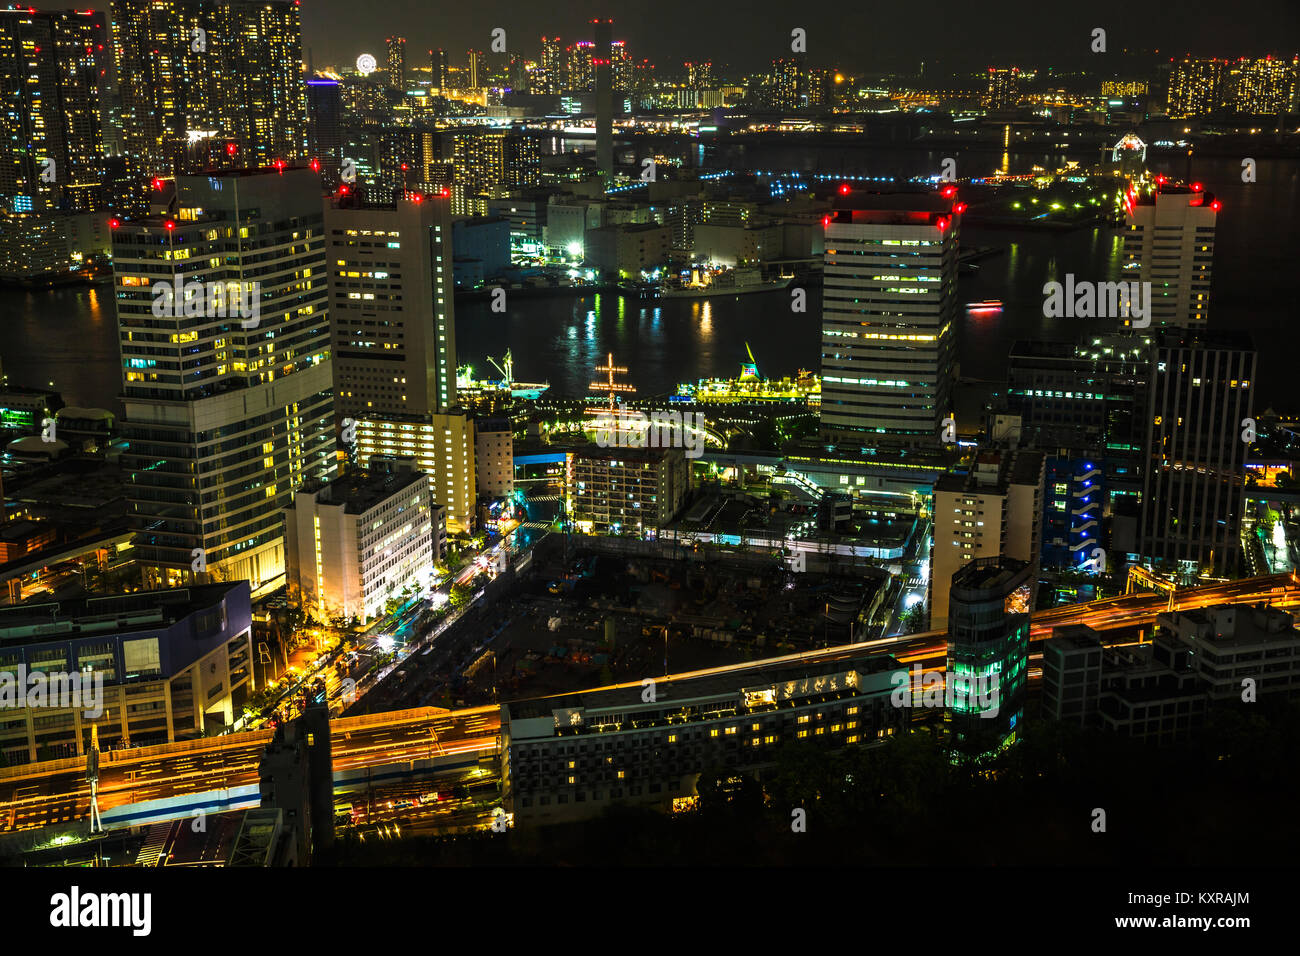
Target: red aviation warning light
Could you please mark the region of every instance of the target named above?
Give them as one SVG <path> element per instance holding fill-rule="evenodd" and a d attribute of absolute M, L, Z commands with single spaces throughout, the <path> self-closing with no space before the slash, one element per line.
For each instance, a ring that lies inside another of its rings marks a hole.
<path fill-rule="evenodd" d="M 444 187 L 437 195 L 441 198 L 449 198 L 451 194 L 450 188 Z"/>
<path fill-rule="evenodd" d="M 940 216 L 936 221 L 936 226 L 940 232 L 945 232 L 949 224 L 948 218 Z"/>
<path fill-rule="evenodd" d="M 228 155 L 232 157 L 238 153 L 238 144 L 234 142 L 230 142 L 226 144 L 225 149 Z"/>
<path fill-rule="evenodd" d="M 951 184 L 944 186 L 941 190 L 941 195 L 945 198 L 953 198 L 957 193 L 957 187 Z"/>
<path fill-rule="evenodd" d="M 1219 200 L 1215 199 L 1210 204 L 1210 208 L 1216 213 L 1222 208 L 1222 204 Z"/>
<path fill-rule="evenodd" d="M 345 196 L 349 194 L 349 187 L 345 184 L 340 186 L 339 191 L 339 196 Z"/>
<path fill-rule="evenodd" d="M 152 190 L 159 191 L 164 188 L 164 182 L 161 178 L 154 176 L 151 182 Z"/>
<path fill-rule="evenodd" d="M 957 214 L 963 214 L 968 208 L 966 203 L 962 202 L 959 202 L 954 205 L 954 212 Z"/>
<path fill-rule="evenodd" d="M 412 195 L 412 201 L 418 204 L 424 202 L 424 196 L 420 193 L 417 192 Z"/>
<path fill-rule="evenodd" d="M 319 159 L 313 158 L 310 162 L 310 167 L 313 172 L 319 172 L 321 168 L 321 164 Z"/>
<path fill-rule="evenodd" d="M 828 228 L 831 222 L 831 217 L 828 215 L 823 217 L 822 222 L 824 228 Z"/>
<path fill-rule="evenodd" d="M 848 195 L 852 189 L 848 183 L 841 183 L 838 190 L 841 195 Z"/>
<path fill-rule="evenodd" d="M 1203 192 L 1203 183 L 1197 182 L 1192 184 L 1192 190 L 1195 192 Z"/>
<path fill-rule="evenodd" d="M 283 170 L 285 167 L 285 162 L 281 159 L 276 159 L 273 164 L 277 170 L 280 175 L 282 175 Z"/>
<path fill-rule="evenodd" d="M 166 220 L 164 224 L 165 228 L 169 231 L 174 230 L 176 225 L 174 221 L 170 220 Z"/>
<path fill-rule="evenodd" d="M 119 229 L 122 225 L 122 219 L 115 217 L 109 219 L 109 225 L 111 229 Z"/>

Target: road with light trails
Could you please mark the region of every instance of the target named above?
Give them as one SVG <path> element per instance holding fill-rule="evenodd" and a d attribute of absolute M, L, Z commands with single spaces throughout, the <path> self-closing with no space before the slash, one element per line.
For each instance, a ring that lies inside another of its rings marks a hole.
<path fill-rule="evenodd" d="M 183 743 L 106 753 L 101 762 L 101 811 L 124 803 L 203 792 L 256 783 L 259 754 L 272 735 L 267 730 Z M 343 770 L 474 751 L 495 746 L 500 729 L 499 707 L 491 705 L 456 711 L 425 708 L 334 720 L 331 726 L 335 770 Z M 88 814 L 88 788 L 81 759 L 67 760 L 0 769 L 0 830 L 67 822 Z M 890 653 L 902 663 L 933 665 L 946 654 L 945 631 L 932 631 L 899 638 L 886 638 L 669 675 L 656 680 L 667 681 L 757 670 L 777 663 L 849 661 L 876 653 Z M 1169 605 L 1165 594 L 1133 594 L 1035 612 L 1031 629 L 1032 642 L 1050 637 L 1052 627 L 1082 623 L 1104 632 L 1152 623 Z M 1268 602 L 1279 608 L 1300 607 L 1300 584 L 1292 573 L 1259 577 L 1181 591 L 1174 595 L 1174 609 L 1185 610 L 1217 604 Z M 599 689 L 642 687 L 640 679 Z"/>
<path fill-rule="evenodd" d="M 257 784 L 260 757 L 273 732 L 264 730 L 171 745 L 108 752 L 101 755 L 99 797 L 100 812 L 120 805 Z M 331 742 L 334 771 L 348 770 L 457 754 L 468 754 L 495 747 L 499 726 L 499 707 L 489 706 L 451 712 L 431 707 L 376 717 L 344 718 L 331 721 Z M 84 759 L 72 759 L 0 769 L 0 831 L 64 823 L 89 815 L 89 786 L 84 779 Z"/>

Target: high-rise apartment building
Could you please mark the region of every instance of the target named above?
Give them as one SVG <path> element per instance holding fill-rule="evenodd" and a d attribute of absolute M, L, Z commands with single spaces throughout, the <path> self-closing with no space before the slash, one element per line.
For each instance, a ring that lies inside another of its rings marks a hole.
<path fill-rule="evenodd" d="M 473 424 L 456 405 L 455 375 L 456 363 L 451 230 L 447 197 L 412 194 L 393 203 L 362 202 L 349 196 L 334 200 L 326 213 L 338 417 L 355 425 L 357 460 L 364 466 L 372 455 L 411 457 L 429 478 L 432 500 L 446 508 L 448 528 L 462 532 L 473 528 L 476 493 Z"/>
<path fill-rule="evenodd" d="M 1227 83 L 1228 105 L 1238 112 L 1254 114 L 1283 114 L 1297 109 L 1297 94 L 1300 90 L 1300 56 L 1291 59 L 1268 57 L 1240 60 L 1228 67 Z"/>
<path fill-rule="evenodd" d="M 989 67 L 988 71 L 985 104 L 989 109 L 1006 109 L 1015 107 L 1019 101 L 1020 89 L 1020 69 L 1014 66 L 1006 68 Z"/>
<path fill-rule="evenodd" d="M 1221 203 L 1198 183 L 1188 187 L 1161 184 L 1130 201 L 1126 208 L 1124 251 L 1126 275 L 1138 281 L 1151 283 L 1150 322 L 1152 328 L 1170 327 L 1189 328 L 1204 327 L 1208 321 L 1216 224 Z"/>
<path fill-rule="evenodd" d="M 185 158 L 186 144 L 205 137 L 235 142 L 245 166 L 267 166 L 277 159 L 288 162 L 305 157 L 307 116 L 302 62 L 300 8 L 294 0 L 112 0 L 114 54 L 122 102 L 122 124 L 126 134 L 126 150 L 144 172 L 155 174 L 191 171 Z"/>
<path fill-rule="evenodd" d="M 282 510 L 304 480 L 330 477 L 336 466 L 328 291 L 319 176 L 305 167 L 280 171 L 224 171 L 176 180 L 176 214 L 157 214 L 118 224 L 113 237 L 114 278 L 124 385 L 127 485 L 137 559 L 148 577 L 168 583 L 202 580 L 203 571 L 220 580 L 248 579 L 255 589 L 284 573 Z M 163 283 L 183 294 L 162 295 Z"/>
<path fill-rule="evenodd" d="M 1165 333 L 1156 350 L 1148 417 L 1139 547 L 1141 557 L 1162 568 L 1193 574 L 1202 568 L 1228 575 L 1234 571 L 1240 550 L 1239 531 L 1244 508 L 1247 418 L 1252 418 L 1252 400 L 1257 354 L 1244 333 Z"/>
<path fill-rule="evenodd" d="M 958 244 L 960 207 L 940 193 L 872 194 L 851 191 L 837 197 L 832 213 L 825 219 L 821 431 L 831 441 L 912 445 L 935 444 L 941 439 L 943 419 L 951 414 Z"/>
<path fill-rule="evenodd" d="M 454 170 L 451 209 L 453 215 L 483 215 L 487 213 L 487 200 L 501 196 L 510 191 L 535 186 L 540 183 L 541 158 L 539 145 L 536 139 L 524 133 L 517 133 L 498 128 L 475 128 L 450 131 L 443 135 L 451 139 L 450 151 Z"/>
<path fill-rule="evenodd" d="M 806 67 L 803 55 L 797 54 L 780 58 L 773 61 L 769 87 L 770 91 L 769 97 L 771 109 L 779 110 L 793 110 L 806 105 Z"/>
<path fill-rule="evenodd" d="M 949 615 L 948 594 L 956 573 L 977 559 L 1002 557 L 1025 561 L 1037 572 L 1041 543 L 1041 518 L 1045 463 L 1042 451 L 1025 449 L 981 452 L 968 472 L 944 474 L 934 486 L 933 544 L 930 560 L 930 627 L 945 628 Z"/>
<path fill-rule="evenodd" d="M 486 69 L 483 51 L 471 49 L 467 51 L 468 75 L 468 89 L 477 90 L 486 84 Z"/>
<path fill-rule="evenodd" d="M 35 11 L 25 8 L 0 10 L 0 207 L 13 214 L 61 211 L 93 211 L 105 207 L 102 185 L 105 153 L 105 126 L 110 113 L 109 54 L 104 14 L 92 11 Z"/>
<path fill-rule="evenodd" d="M 539 74 L 535 85 L 538 92 L 549 94 L 559 94 L 565 87 L 567 81 L 563 51 L 560 38 L 543 36 L 541 40 L 542 47 Z"/>
<path fill-rule="evenodd" d="M 406 38 L 394 35 L 386 38 L 386 72 L 389 85 L 392 89 L 403 92 L 406 90 Z"/>
<path fill-rule="evenodd" d="M 1219 107 L 1224 98 L 1227 62 L 1219 59 L 1201 59 L 1185 58 L 1173 67 L 1170 76 L 1167 103 L 1167 114 L 1173 118 L 1183 118 L 1211 113 Z"/>
<path fill-rule="evenodd" d="M 1028 685 L 1030 616 L 1037 573 L 1030 563 L 1005 557 L 977 559 L 964 566 L 952 579 L 949 606 L 946 680 L 955 682 L 954 703 L 944 714 L 950 730 L 959 742 L 965 739 L 983 741 L 991 751 L 1014 744 L 1021 731 Z"/>

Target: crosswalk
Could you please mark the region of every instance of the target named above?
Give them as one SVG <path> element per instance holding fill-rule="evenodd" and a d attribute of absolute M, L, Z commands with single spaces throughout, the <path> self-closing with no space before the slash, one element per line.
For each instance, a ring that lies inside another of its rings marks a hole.
<path fill-rule="evenodd" d="M 154 867 L 158 865 L 172 827 L 172 822 L 154 824 L 147 833 L 136 860 L 136 867 Z"/>

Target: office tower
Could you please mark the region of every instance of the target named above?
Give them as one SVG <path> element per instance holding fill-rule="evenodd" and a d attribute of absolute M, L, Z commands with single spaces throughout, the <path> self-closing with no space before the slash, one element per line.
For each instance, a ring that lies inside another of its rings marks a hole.
<path fill-rule="evenodd" d="M 1246 334 L 1197 332 L 1165 333 L 1157 345 L 1149 410 L 1139 547 L 1141 557 L 1159 567 L 1191 574 L 1208 568 L 1221 575 L 1233 573 L 1238 558 L 1240 524 L 1244 507 L 1244 460 L 1250 449 L 1243 436 L 1246 418 L 1252 418 L 1252 397 L 1257 355 Z"/>
<path fill-rule="evenodd" d="M 822 434 L 829 441 L 918 445 L 938 443 L 944 420 L 951 412 L 959 218 L 954 200 L 939 193 L 871 194 L 843 190 L 825 221 L 824 285 L 822 327 Z"/>
<path fill-rule="evenodd" d="M 1191 328 L 1204 327 L 1208 320 L 1216 220 L 1222 204 L 1198 184 L 1189 187 L 1158 184 L 1153 191 L 1140 194 L 1126 206 L 1124 253 L 1126 278 L 1151 283 L 1150 322 L 1152 328 L 1168 327 Z"/>
<path fill-rule="evenodd" d="M 1047 568 L 1073 568 L 1090 561 L 1097 546 L 1115 556 L 1117 567 L 1122 555 L 1136 552 L 1137 513 L 1141 494 L 1151 368 L 1151 336 L 1131 332 L 1091 336 L 1080 342 L 1017 341 L 1009 356 L 1006 407 L 1020 421 L 1020 445 L 1040 449 L 1047 457 L 1043 506 L 1042 563 Z"/>
<path fill-rule="evenodd" d="M 419 469 L 428 476 L 432 502 L 446 507 L 448 528 L 462 533 L 473 529 L 475 500 L 474 441 L 472 423 L 456 405 L 455 376 L 456 361 L 451 230 L 447 197 L 411 194 L 392 203 L 360 202 L 349 196 L 334 200 L 326 212 L 338 418 L 356 422 L 356 459 L 363 466 L 375 455 L 414 458 Z"/>
<path fill-rule="evenodd" d="M 144 172 L 156 174 L 191 171 L 185 160 L 185 144 L 202 137 L 236 141 L 242 163 L 250 167 L 303 158 L 306 147 L 306 102 L 303 78 L 299 5 L 288 0 L 112 0 L 114 58 L 119 76 L 126 150 Z"/>
<path fill-rule="evenodd" d="M 597 170 L 607 184 L 612 182 L 613 172 L 613 103 L 612 50 L 612 19 L 597 19 L 592 21 L 594 48 L 592 59 L 596 86 L 596 150 Z"/>
<path fill-rule="evenodd" d="M 556 94 L 565 89 L 567 80 L 561 38 L 543 36 L 540 69 L 541 75 L 539 93 Z"/>
<path fill-rule="evenodd" d="M 1017 67 L 1001 68 L 989 67 L 988 72 L 985 105 L 990 109 L 999 109 L 1014 108 L 1019 100 L 1020 71 Z"/>
<path fill-rule="evenodd" d="M 343 160 L 343 109 L 340 82 L 331 78 L 318 76 L 306 81 L 309 124 L 308 128 L 309 142 L 308 150 L 313 159 L 319 160 L 322 174 L 326 182 L 333 183 L 338 181 Z"/>
<path fill-rule="evenodd" d="M 1254 114 L 1275 114 L 1286 113 L 1296 108 L 1297 85 L 1300 80 L 1300 56 L 1289 59 L 1269 57 L 1239 60 L 1229 68 L 1227 80 L 1228 105 L 1238 112 Z"/>
<path fill-rule="evenodd" d="M 948 591 L 956 572 L 978 559 L 1000 556 L 1030 563 L 1036 575 L 1039 566 L 1042 502 L 1046 457 L 1035 449 L 981 451 L 967 473 L 946 473 L 933 486 L 934 530 L 930 566 L 930 627 L 943 629 L 949 618 Z"/>
<path fill-rule="evenodd" d="M 442 49 L 429 50 L 431 65 L 431 91 L 444 95 L 448 92 L 448 60 L 446 52 Z"/>
<path fill-rule="evenodd" d="M 509 497 L 514 493 L 513 427 L 509 417 L 496 418 L 480 418 L 475 421 L 477 491 L 481 499 L 489 501 Z"/>
<path fill-rule="evenodd" d="M 170 583 L 201 579 L 203 571 L 219 580 L 248 579 L 255 590 L 284 573 L 282 510 L 305 479 L 330 477 L 335 467 L 334 413 L 325 253 L 319 176 L 306 168 L 286 168 L 282 172 L 241 170 L 177 178 L 175 215 L 152 215 L 117 225 L 112 245 L 123 370 L 128 500 L 135 538 L 135 554 L 147 578 Z M 217 283 L 167 300 L 154 284 Z M 235 297 L 246 300 L 236 315 Z"/>
<path fill-rule="evenodd" d="M 805 105 L 805 96 L 806 90 L 804 57 L 801 53 L 774 60 L 770 81 L 771 95 L 770 107 L 777 110 L 793 110 Z"/>
<path fill-rule="evenodd" d="M 13 213 L 42 213 L 54 211 L 93 211 L 104 207 L 102 184 L 105 155 L 105 129 L 110 106 L 108 41 L 102 12 L 34 11 L 25 8 L 0 10 L 0 206 Z"/>
<path fill-rule="evenodd" d="M 469 89 L 476 90 L 485 85 L 485 69 L 483 60 L 484 56 L 482 51 L 470 49 L 467 53 L 468 67 L 468 81 Z"/>
<path fill-rule="evenodd" d="M 1185 58 L 1171 70 L 1167 102 L 1167 113 L 1172 118 L 1182 118 L 1208 114 L 1219 108 L 1223 100 L 1226 75 L 1226 62 L 1218 59 L 1201 59 Z"/>
<path fill-rule="evenodd" d="M 1033 565 L 1003 556 L 973 560 L 952 577 L 949 607 L 946 680 L 954 683 L 954 702 L 944 716 L 957 741 L 982 744 L 987 753 L 1015 743 L 1020 731 L 1028 685 L 1029 626 L 1036 575 Z"/>
<path fill-rule="evenodd" d="M 402 92 L 406 91 L 406 69 L 405 60 L 406 38 L 399 36 L 390 36 L 385 39 L 386 49 L 386 70 L 388 83 L 391 88 Z"/>

